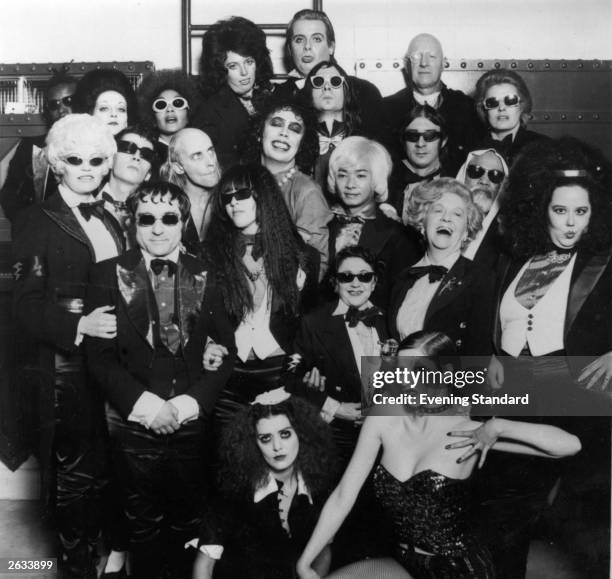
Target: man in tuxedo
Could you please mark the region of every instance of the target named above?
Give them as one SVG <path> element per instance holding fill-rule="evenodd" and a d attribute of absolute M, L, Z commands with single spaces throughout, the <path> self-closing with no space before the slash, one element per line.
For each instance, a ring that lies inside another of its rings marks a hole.
<path fill-rule="evenodd" d="M 106 305 L 112 307 L 117 319 L 117 333 L 113 339 L 92 338 L 87 342 L 88 364 L 106 399 L 106 416 L 112 448 L 112 455 L 119 475 L 129 527 L 134 575 L 138 579 L 152 579 L 163 576 L 187 577 L 192 562 L 190 552 L 182 546 L 197 533 L 201 502 L 205 492 L 207 425 L 218 394 L 231 372 L 235 358 L 233 331 L 220 300 L 208 285 L 203 263 L 180 249 L 182 229 L 189 215 L 189 197 L 178 187 L 165 181 L 144 184 L 128 198 L 127 205 L 135 230 L 136 248 L 93 268 L 88 294 L 87 311 Z M 202 370 L 203 352 L 207 337 L 226 347 L 229 353 L 216 373 Z"/>
<path fill-rule="evenodd" d="M 0 202 L 7 218 L 14 223 L 17 216 L 23 209 L 34 203 L 39 203 L 48 198 L 57 191 L 57 184 L 49 165 L 43 153 L 46 134 L 34 137 L 24 137 L 20 142 L 10 163 L 6 180 L 0 192 Z M 44 116 L 48 126 L 51 127 L 56 121 L 72 112 L 72 97 L 75 90 L 76 82 L 75 78 L 64 73 L 56 73 L 49 80 L 45 89 Z"/>
<path fill-rule="evenodd" d="M 407 83 L 407 87 L 383 99 L 383 112 L 388 133 L 391 139 L 388 144 L 394 158 L 401 158 L 402 135 L 398 132 L 411 110 L 418 104 L 427 104 L 437 110 L 445 119 L 448 130 L 448 139 L 447 148 L 450 174 L 454 174 L 464 161 L 468 151 L 472 150 L 484 135 L 485 131 L 477 115 L 473 99 L 458 90 L 449 89 L 441 80 L 445 59 L 440 41 L 434 36 L 425 33 L 418 35 L 411 40 L 404 58 L 404 73 Z"/>
<path fill-rule="evenodd" d="M 105 482 L 105 453 L 102 447 L 103 418 L 102 409 L 89 385 L 82 344 L 85 335 L 107 339 L 115 333 L 115 318 L 107 304 L 93 309 L 85 316 L 83 308 L 89 269 L 92 264 L 118 255 L 123 249 L 123 237 L 111 216 L 93 196 L 107 172 L 116 149 L 115 141 L 107 128 L 99 119 L 84 114 L 66 116 L 55 123 L 48 134 L 46 155 L 58 181 L 58 193 L 42 203 L 34 205 L 25 210 L 13 244 L 15 280 L 14 293 L 16 318 L 23 331 L 16 336 L 22 389 L 30 404 L 23 410 L 27 420 L 32 418 L 41 466 L 46 505 L 53 505 L 60 550 L 58 559 L 63 578 L 95 579 L 95 551 L 99 537 L 100 491 Z"/>

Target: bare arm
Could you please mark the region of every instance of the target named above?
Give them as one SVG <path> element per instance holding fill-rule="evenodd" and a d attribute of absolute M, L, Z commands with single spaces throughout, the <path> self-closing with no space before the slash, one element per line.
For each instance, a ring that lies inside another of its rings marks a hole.
<path fill-rule="evenodd" d="M 381 442 L 377 419 L 368 418 L 363 425 L 355 451 L 340 482 L 325 504 L 313 533 L 297 565 L 298 574 L 302 577 L 313 577 L 312 564 L 315 559 L 332 539 L 349 513 L 364 483 L 374 464 Z"/>

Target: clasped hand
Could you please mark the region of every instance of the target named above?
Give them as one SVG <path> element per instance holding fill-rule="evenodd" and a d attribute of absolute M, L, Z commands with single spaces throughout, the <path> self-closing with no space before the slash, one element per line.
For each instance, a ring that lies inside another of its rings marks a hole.
<path fill-rule="evenodd" d="M 157 434 L 163 434 L 165 435 L 172 434 L 180 428 L 180 424 L 178 420 L 178 410 L 170 401 L 166 401 L 157 414 L 150 426 L 151 431 L 152 430 Z"/>

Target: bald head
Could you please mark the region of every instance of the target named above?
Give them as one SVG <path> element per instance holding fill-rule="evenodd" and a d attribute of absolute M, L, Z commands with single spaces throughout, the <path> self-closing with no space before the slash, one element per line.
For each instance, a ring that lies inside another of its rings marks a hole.
<path fill-rule="evenodd" d="M 444 60 L 442 46 L 438 39 L 430 34 L 424 33 L 418 35 L 411 40 L 405 56 L 405 65 L 407 70 L 409 70 L 414 90 L 424 95 L 430 94 L 440 89 L 440 82 Z"/>
<path fill-rule="evenodd" d="M 198 129 L 192 128 L 186 128 L 177 132 L 170 141 L 168 158 L 171 166 L 170 172 L 183 177 L 187 183 L 204 188 L 212 188 L 219 182 L 220 172 L 214 147 L 212 141 L 206 133 Z"/>

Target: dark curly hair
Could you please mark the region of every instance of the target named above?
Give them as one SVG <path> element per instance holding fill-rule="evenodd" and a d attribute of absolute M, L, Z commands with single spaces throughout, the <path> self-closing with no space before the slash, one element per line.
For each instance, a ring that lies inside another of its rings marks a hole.
<path fill-rule="evenodd" d="M 345 127 L 345 137 L 360 133 L 361 123 L 361 112 L 358 100 L 355 95 L 349 80 L 349 76 L 343 68 L 333 58 L 332 60 L 319 62 L 310 72 L 306 78 L 303 92 L 309 106 L 313 106 L 313 87 L 310 79 L 318 74 L 321 69 L 335 67 L 344 81 L 343 87 L 344 93 L 344 103 L 343 112 Z"/>
<path fill-rule="evenodd" d="M 251 57 L 255 59 L 256 65 L 256 79 L 255 83 L 257 92 L 271 90 L 271 84 L 270 80 L 273 74 L 273 68 L 266 42 L 266 35 L 260 28 L 251 21 L 242 17 L 234 16 L 228 19 L 218 21 L 207 30 L 202 39 L 202 53 L 200 59 L 200 73 L 201 87 L 204 97 L 207 98 L 218 92 L 225 84 L 227 79 L 227 71 L 224 64 L 228 52 L 234 52 L 244 57 Z"/>
<path fill-rule="evenodd" d="M 136 95 L 131 83 L 125 74 L 118 70 L 114 69 L 95 69 L 86 73 L 77 83 L 74 95 L 74 100 L 75 112 L 82 113 L 93 114 L 98 97 L 103 93 L 107 91 L 114 91 L 122 95 L 126 99 L 128 118 L 128 125 L 135 124 L 138 120 L 138 109 Z"/>
<path fill-rule="evenodd" d="M 292 221 L 276 181 L 269 171 L 260 164 L 236 165 L 224 174 L 214 194 L 213 203 L 213 212 L 205 250 L 210 272 L 218 285 L 223 298 L 226 311 L 234 323 L 239 323 L 253 306 L 253 300 L 247 280 L 247 269 L 243 262 L 244 242 L 241 232 L 237 229 L 227 213 L 223 200 L 223 191 L 245 188 L 252 189 L 257 209 L 256 217 L 259 229 L 256 235 L 254 251 L 262 256 L 266 275 L 271 292 L 271 306 L 273 311 L 284 310 L 288 315 L 297 316 L 299 312 L 299 291 L 296 284 L 297 268 L 305 262 L 306 256 L 303 243 Z"/>
<path fill-rule="evenodd" d="M 371 267 L 378 278 L 381 275 L 383 270 L 382 264 L 377 260 L 375 255 L 368 249 L 362 246 L 357 245 L 346 247 L 336 254 L 330 273 L 331 279 L 333 280 L 340 267 L 345 260 L 351 258 L 360 258 Z"/>
<path fill-rule="evenodd" d="M 500 214 L 503 230 L 508 242 L 508 246 L 515 257 L 525 259 L 544 253 L 550 249 L 551 243 L 548 231 L 548 207 L 555 189 L 562 186 L 575 185 L 582 187 L 588 192 L 591 206 L 591 215 L 588 227 L 580 239 L 576 247 L 595 253 L 608 249 L 612 242 L 611 227 L 612 219 L 610 185 L 610 166 L 601 153 L 573 137 L 563 137 L 559 139 L 537 141 L 526 146 L 510 171 L 505 195 Z"/>
<path fill-rule="evenodd" d="M 268 119 L 276 112 L 285 110 L 293 112 L 304 124 L 304 132 L 295 159 L 297 167 L 305 174 L 311 174 L 319 151 L 318 138 L 316 130 L 316 118 L 313 110 L 299 100 L 288 97 L 283 99 L 273 95 L 263 101 L 261 110 L 251 118 L 249 132 L 243 152 L 243 161 L 247 163 L 259 163 L 262 155 L 262 138 L 265 125 Z"/>
<path fill-rule="evenodd" d="M 198 92 L 190 76 L 179 69 L 165 69 L 163 70 L 153 71 L 145 76 L 137 92 L 140 117 L 142 123 L 159 133 L 156 120 L 155 114 L 152 108 L 152 104 L 160 95 L 164 90 L 174 90 L 181 96 L 187 100 L 189 106 L 188 113 L 188 118 L 193 119 L 196 115 L 200 99 Z"/>
<path fill-rule="evenodd" d="M 509 84 L 515 87 L 521 100 L 521 125 L 527 124 L 528 116 L 532 109 L 532 100 L 530 92 L 523 78 L 517 72 L 507 69 L 493 69 L 483 74 L 478 80 L 475 89 L 474 99 L 476 104 L 476 111 L 483 124 L 488 125 L 487 121 L 486 112 L 483 106 L 483 101 L 485 97 L 487 90 L 493 86 L 504 84 Z"/>
<path fill-rule="evenodd" d="M 223 432 L 219 452 L 220 463 L 217 475 L 218 484 L 223 495 L 244 500 L 245 495 L 251 495 L 266 482 L 270 469 L 264 459 L 256 441 L 257 437 L 256 425 L 260 419 L 281 415 L 285 415 L 295 430 L 299 441 L 299 449 L 294 468 L 301 474 L 308 489 L 315 496 L 325 495 L 334 483 L 337 465 L 330 428 L 321 418 L 316 408 L 309 403 L 299 398 L 292 396 L 286 400 L 274 405 L 254 404 L 240 411 Z"/>
<path fill-rule="evenodd" d="M 134 218 L 140 202 L 150 198 L 151 202 L 156 203 L 162 202 L 164 197 L 169 196 L 171 201 L 176 201 L 184 224 L 187 220 L 190 214 L 190 210 L 191 206 L 189 198 L 185 192 L 177 186 L 171 183 L 163 181 L 145 181 L 134 191 L 129 195 L 126 201 L 126 206 L 131 217 Z"/>

